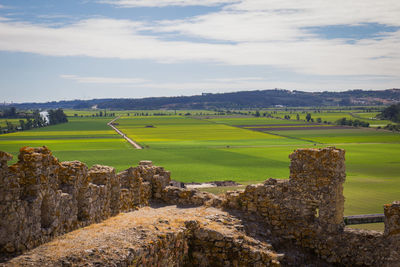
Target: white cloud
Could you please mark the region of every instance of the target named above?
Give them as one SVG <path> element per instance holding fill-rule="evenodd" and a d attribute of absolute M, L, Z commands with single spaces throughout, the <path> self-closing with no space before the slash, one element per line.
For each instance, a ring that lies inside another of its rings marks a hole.
<path fill-rule="evenodd" d="M 199 16 L 185 20 L 164 22 L 157 30 L 168 32 L 178 32 L 186 35 L 216 40 L 239 42 L 272 41 L 288 41 L 312 37 L 311 33 L 304 28 L 334 25 L 357 25 L 369 23 L 374 23 L 400 27 L 400 20 L 398 16 L 400 12 L 400 1 L 392 0 L 373 1 L 369 0 L 347 0 L 325 1 L 303 0 L 244 0 L 239 3 L 226 6 L 224 10 Z"/>
<path fill-rule="evenodd" d="M 326 90 L 348 90 L 349 88 L 384 89 L 396 87 L 400 83 L 400 78 L 394 79 L 387 79 L 387 77 L 369 76 L 347 79 L 339 82 L 335 77 L 329 78 L 316 79 L 311 82 L 307 81 L 284 81 L 277 79 L 268 79 L 261 77 L 247 77 L 200 79 L 187 82 L 182 82 L 152 81 L 139 78 L 101 77 L 89 77 L 73 75 L 60 75 L 61 78 L 72 80 L 78 83 L 93 84 L 96 89 L 107 88 L 110 84 L 114 85 L 113 97 L 126 97 L 126 88 L 136 89 L 131 92 L 141 92 L 136 95 L 129 95 L 132 97 L 139 97 L 143 95 L 141 90 L 146 90 L 148 96 L 175 96 L 181 94 L 186 95 L 199 94 L 203 92 L 229 92 L 243 90 L 258 90 L 278 88 L 293 89 L 311 91 L 320 91 L 322 87 Z"/>
<path fill-rule="evenodd" d="M 235 81 L 227 82 L 217 81 L 215 82 L 206 80 L 204 81 L 182 82 L 159 82 L 155 83 L 151 82 L 137 85 L 131 88 L 140 89 L 144 89 L 148 90 L 148 95 L 161 96 L 192 95 L 207 92 L 219 93 L 246 90 L 261 90 L 278 88 L 311 91 L 332 90 L 336 91 L 361 88 L 370 89 L 384 89 L 398 87 L 400 79 L 382 81 L 378 79 L 370 78 L 366 78 L 346 80 L 328 79 L 325 78 L 320 80 L 306 81 L 287 81 L 276 79 L 271 80 L 249 81 Z M 125 97 L 127 96 L 122 94 L 121 97 Z"/>
<path fill-rule="evenodd" d="M 239 0 L 183 0 L 101 0 L 100 3 L 111 4 L 120 7 L 128 8 L 139 7 L 156 7 L 177 6 L 212 6 L 224 4 L 231 4 L 235 2 L 239 2 Z"/>
<path fill-rule="evenodd" d="M 252 81 L 260 81 L 266 79 L 262 77 L 235 77 L 233 78 L 219 78 L 207 79 L 207 81 L 218 82 L 224 83 L 231 82 L 235 82 Z"/>
<path fill-rule="evenodd" d="M 185 61 L 194 62 L 198 61 L 219 63 L 233 65 L 265 65 L 313 75 L 382 75 L 400 77 L 400 31 L 395 32 L 372 39 L 355 40 L 352 44 L 342 39 L 326 40 L 306 31 L 306 27 L 333 25 L 355 25 L 365 23 L 376 23 L 388 25 L 400 26 L 400 0 L 352 0 L 323 1 L 303 0 L 244 0 L 224 6 L 220 11 L 183 20 L 164 21 L 156 23 L 149 23 L 138 21 L 107 19 L 89 19 L 73 24 L 56 27 L 20 22 L 0 21 L 0 50 L 26 52 L 54 56 L 84 56 L 101 58 L 148 59 L 166 63 Z M 137 1 L 127 1 L 138 4 L 146 2 L 151 6 L 161 2 L 165 5 L 176 5 L 183 2 L 188 6 L 199 2 L 194 0 L 181 1 L 165 0 L 155 0 Z M 166 41 L 161 37 L 166 33 L 181 37 L 189 41 Z M 206 1 L 204 6 L 228 1 Z M 210 41 L 193 41 L 190 37 L 200 37 Z M 221 43 L 214 40 L 226 41 Z M 146 34 L 141 33 L 146 30 Z"/>
<path fill-rule="evenodd" d="M 59 76 L 61 77 L 61 78 L 75 81 L 79 83 L 94 84 L 134 84 L 143 83 L 147 81 L 147 80 L 139 78 L 129 78 L 109 77 L 83 77 L 75 75 L 68 75 L 64 74 Z"/>

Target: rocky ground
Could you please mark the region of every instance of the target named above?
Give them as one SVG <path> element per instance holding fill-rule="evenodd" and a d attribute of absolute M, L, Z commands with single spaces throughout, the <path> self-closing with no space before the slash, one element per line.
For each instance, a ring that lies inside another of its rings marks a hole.
<path fill-rule="evenodd" d="M 241 218 L 240 214 L 233 215 L 221 210 L 209 207 L 185 207 L 153 205 L 133 212 L 123 213 L 99 223 L 65 234 L 22 255 L 2 263 L 1 266 L 224 266 L 267 266 L 296 265 L 296 262 L 310 262 L 309 266 L 327 266 L 310 254 L 288 244 L 282 246 L 277 238 L 271 236 L 269 231 L 259 230 L 261 226 L 248 218 Z"/>

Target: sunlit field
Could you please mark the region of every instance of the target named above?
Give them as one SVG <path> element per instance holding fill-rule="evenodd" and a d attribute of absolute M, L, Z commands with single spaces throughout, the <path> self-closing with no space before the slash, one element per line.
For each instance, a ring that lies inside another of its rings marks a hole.
<path fill-rule="evenodd" d="M 259 182 L 269 178 L 289 178 L 289 154 L 299 147 L 318 147 L 335 146 L 346 150 L 347 180 L 345 186 L 345 213 L 349 215 L 353 214 L 382 213 L 382 205 L 400 198 L 400 134 L 382 130 L 347 127 L 340 129 L 324 129 L 328 124 L 308 124 L 303 121 L 246 116 L 227 116 L 195 115 L 195 117 L 174 115 L 170 116 L 131 116 L 125 111 L 118 115 L 122 117 L 116 121 L 118 128 L 145 148 L 141 150 L 135 149 L 111 129 L 107 124 L 113 117 L 69 117 L 70 122 L 32 130 L 0 135 L 0 150 L 10 152 L 16 157 L 21 146 L 48 146 L 61 161 L 78 160 L 86 163 L 89 167 L 94 164 L 101 164 L 113 166 L 119 171 L 135 165 L 141 160 L 150 160 L 172 172 L 173 179 L 185 182 L 202 182 L 218 180 L 234 180 L 244 184 Z M 71 110 L 71 114 L 86 114 Z"/>

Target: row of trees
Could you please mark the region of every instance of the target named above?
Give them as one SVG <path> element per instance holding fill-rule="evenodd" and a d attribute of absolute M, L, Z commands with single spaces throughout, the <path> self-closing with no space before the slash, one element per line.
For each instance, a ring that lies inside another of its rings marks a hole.
<path fill-rule="evenodd" d="M 18 118 L 19 116 L 15 107 L 10 107 L 12 108 L 5 109 L 0 113 L 0 117 L 5 118 Z"/>
<path fill-rule="evenodd" d="M 21 118 L 17 124 L 15 124 L 9 121 L 6 121 L 6 127 L 2 127 L 0 133 L 10 133 L 18 131 L 30 130 L 31 129 L 44 127 L 48 125 L 55 125 L 55 124 L 68 122 L 67 116 L 61 108 L 56 110 L 49 110 L 48 113 L 47 119 L 43 116 L 42 116 L 38 110 L 33 111 L 33 112 L 26 115 L 26 120 L 22 119 Z"/>
<path fill-rule="evenodd" d="M 336 121 L 337 126 L 338 125 L 346 126 L 361 127 L 369 127 L 370 124 L 368 122 L 362 121 L 355 119 L 357 120 L 345 119 L 347 118 L 342 118 Z"/>
<path fill-rule="evenodd" d="M 400 125 L 396 124 L 389 124 L 385 126 L 384 129 L 386 130 L 395 131 L 399 131 L 400 133 Z"/>

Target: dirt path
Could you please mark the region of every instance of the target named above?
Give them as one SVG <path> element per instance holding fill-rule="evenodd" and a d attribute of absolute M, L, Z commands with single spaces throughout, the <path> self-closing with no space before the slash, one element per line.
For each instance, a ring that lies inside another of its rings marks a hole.
<path fill-rule="evenodd" d="M 113 124 L 116 120 L 120 118 L 120 116 L 119 116 L 115 118 L 108 123 L 106 124 L 112 128 L 120 135 L 129 143 L 134 147 L 137 149 L 142 149 L 144 148 L 131 139 L 125 134 L 114 126 Z"/>

